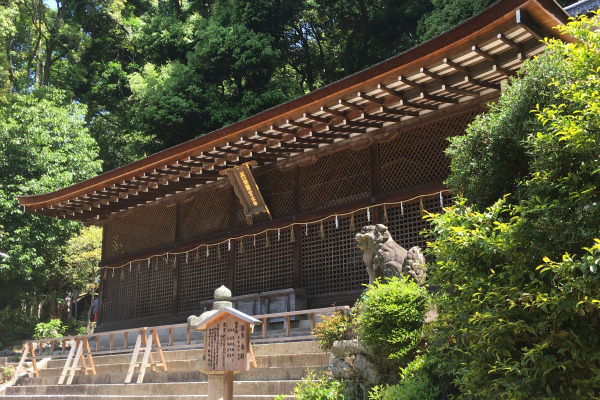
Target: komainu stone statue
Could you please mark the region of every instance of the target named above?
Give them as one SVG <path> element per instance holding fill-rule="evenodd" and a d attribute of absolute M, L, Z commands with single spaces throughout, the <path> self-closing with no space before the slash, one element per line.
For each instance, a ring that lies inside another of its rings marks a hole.
<path fill-rule="evenodd" d="M 418 246 L 413 247 L 408 251 L 394 241 L 387 227 L 381 223 L 376 225 L 369 225 L 362 228 L 355 238 L 358 243 L 357 245 L 363 252 L 363 260 L 366 266 L 369 277 L 369 284 L 373 284 L 374 280 L 380 277 L 388 277 L 399 276 L 404 273 L 412 277 L 419 285 L 423 284 L 426 278 L 426 270 L 425 259 Z"/>

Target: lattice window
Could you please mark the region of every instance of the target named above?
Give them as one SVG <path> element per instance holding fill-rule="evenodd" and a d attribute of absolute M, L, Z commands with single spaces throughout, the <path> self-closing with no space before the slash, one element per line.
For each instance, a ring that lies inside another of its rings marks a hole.
<path fill-rule="evenodd" d="M 293 212 L 293 174 L 291 170 L 280 171 L 276 170 L 272 170 L 256 177 L 256 180 L 263 197 L 274 219 L 291 215 Z"/>
<path fill-rule="evenodd" d="M 399 132 L 395 139 L 380 144 L 381 182 L 381 192 L 386 193 L 446 179 L 449 173 L 449 159 L 444 155 L 444 151 L 448 144 L 447 137 L 463 134 L 467 126 L 481 110 L 472 110 L 435 122 Z"/>
<path fill-rule="evenodd" d="M 374 222 L 367 222 L 366 213 L 356 213 L 354 217 L 355 231 L 350 231 L 351 217 L 338 218 L 339 227 L 336 229 L 334 220 L 324 222 L 325 239 L 321 238 L 320 231 L 320 224 L 308 225 L 308 236 L 306 236 L 305 227 L 302 228 L 302 283 L 308 295 L 317 295 L 363 289 L 363 284 L 368 282 L 368 276 L 362 260 L 362 251 L 356 246 L 355 237 L 357 231 L 363 226 Z"/>
<path fill-rule="evenodd" d="M 131 274 L 127 269 L 124 271 L 124 279 L 121 281 L 121 268 L 114 270 L 108 270 L 106 279 L 103 286 L 102 320 L 104 323 L 122 321 L 134 318 L 135 306 L 135 298 L 136 282 L 135 271 Z"/>
<path fill-rule="evenodd" d="M 249 238 L 243 239 L 243 252 L 236 251 L 236 258 L 235 295 L 242 295 L 289 288 L 293 287 L 293 245 L 290 241 L 290 229 L 278 231 L 272 231 L 268 232 L 270 245 L 266 248 L 266 238 L 264 234 Z M 238 251 L 240 245 L 238 242 Z"/>
<path fill-rule="evenodd" d="M 171 205 L 158 205 L 146 207 L 141 207 L 132 213 L 117 219 L 109 224 L 105 228 L 105 237 L 107 241 L 105 245 L 106 259 L 111 259 L 137 253 L 144 251 L 162 247 L 173 242 L 175 238 L 175 218 L 176 208 L 174 204 Z"/>
<path fill-rule="evenodd" d="M 360 150 L 344 150 L 322 157 L 315 164 L 300 168 L 301 204 L 302 211 L 324 208 L 370 197 L 370 166 L 368 149 Z"/>
<path fill-rule="evenodd" d="M 140 269 L 137 281 L 137 287 L 136 310 L 135 314 L 136 318 L 156 316 L 172 314 L 173 308 L 173 270 L 174 256 L 151 257 L 150 262 L 141 262 Z"/>
<path fill-rule="evenodd" d="M 220 244 L 220 257 L 216 246 L 210 246 L 207 257 L 206 247 L 201 248 L 197 251 L 190 252 L 186 255 L 180 255 L 181 259 L 181 266 L 179 287 L 180 293 L 178 310 L 179 315 L 183 315 L 200 311 L 199 302 L 214 299 L 214 290 L 221 286 L 227 284 L 228 276 L 228 263 L 229 257 L 226 244 Z"/>
<path fill-rule="evenodd" d="M 182 219 L 181 234 L 182 238 L 187 239 L 195 238 L 227 230 L 229 226 L 229 214 L 232 188 L 228 186 L 224 188 L 215 188 L 208 190 L 199 192 L 191 198 L 183 202 L 182 209 Z"/>
<path fill-rule="evenodd" d="M 420 233 L 425 229 L 429 229 L 430 225 L 423 217 L 419 200 L 415 200 L 408 203 L 404 203 L 400 206 L 387 207 L 388 222 L 386 223 L 394 240 L 399 244 L 408 250 L 414 246 L 418 246 L 423 250 L 426 246 L 427 238 Z M 438 196 L 423 199 L 423 209 L 429 212 L 439 213 L 441 211 L 440 200 Z M 452 204 L 452 198 L 450 194 L 445 194 L 442 199 L 445 208 Z"/>

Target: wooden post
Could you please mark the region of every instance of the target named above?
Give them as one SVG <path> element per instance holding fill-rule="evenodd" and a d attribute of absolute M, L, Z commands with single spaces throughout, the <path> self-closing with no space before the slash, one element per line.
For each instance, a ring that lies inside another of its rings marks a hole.
<path fill-rule="evenodd" d="M 231 248 L 228 255 L 228 267 L 228 278 L 227 285 L 230 289 L 232 293 L 236 293 L 235 281 L 236 271 L 236 263 L 235 256 L 237 248 L 236 241 L 231 241 Z M 230 197 L 229 218 L 229 229 L 231 230 L 235 228 L 237 224 L 237 209 L 238 199 L 232 186 L 231 186 L 229 199 Z"/>
<path fill-rule="evenodd" d="M 233 400 L 233 371 L 224 371 L 223 392 L 223 400 Z"/>
<path fill-rule="evenodd" d="M 293 244 L 293 288 L 296 289 L 302 288 L 302 230 L 300 225 L 296 225 L 292 228 L 294 235 L 295 241 Z M 293 214 L 298 215 L 301 211 L 301 192 L 299 175 L 299 167 L 295 166 L 292 172 L 293 180 L 292 202 Z M 263 325 L 263 330 L 267 328 Z"/>
<path fill-rule="evenodd" d="M 178 316 L 179 310 L 180 287 L 181 271 L 182 258 L 181 255 L 175 255 L 175 262 L 176 264 L 173 270 L 173 305 L 172 312 L 174 317 Z M 182 211 L 182 202 L 178 201 L 176 204 L 175 233 L 175 240 L 176 247 L 181 237 Z"/>

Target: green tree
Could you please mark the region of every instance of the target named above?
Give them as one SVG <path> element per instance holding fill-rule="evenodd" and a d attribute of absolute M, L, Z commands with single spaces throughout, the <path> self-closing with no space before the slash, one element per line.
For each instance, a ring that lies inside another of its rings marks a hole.
<path fill-rule="evenodd" d="M 600 168 L 598 161 L 598 144 L 600 140 L 600 50 L 598 19 L 584 19 L 559 29 L 575 37 L 573 45 L 551 40 L 544 55 L 526 63 L 524 79 L 513 81 L 489 114 L 478 118 L 469 128 L 466 135 L 453 141 L 449 152 L 452 158 L 451 182 L 458 182 L 466 197 L 441 215 L 433 216 L 433 239 L 430 248 L 437 261 L 430 269 L 431 282 L 444 288 L 437 297 L 440 315 L 430 339 L 442 350 L 437 355 L 443 362 L 441 370 L 453 371 L 460 398 L 513 399 L 551 398 L 555 399 L 596 398 L 600 395 L 600 275 L 597 270 L 600 260 L 599 228 L 600 222 Z M 514 170 L 508 169 L 507 147 L 522 157 Z M 487 184 L 492 193 L 484 193 Z"/>
<path fill-rule="evenodd" d="M 99 263 L 101 258 L 102 236 L 102 228 L 94 226 L 89 226 L 81 229 L 77 235 L 70 238 L 67 244 L 65 252 L 65 260 L 67 267 L 63 272 L 63 277 L 70 280 L 66 284 L 71 283 L 71 289 L 88 294 L 90 298 L 90 304 L 93 304 L 94 297 L 97 292 L 99 279 Z M 91 317 L 92 307 L 89 307 L 87 318 L 89 323 Z"/>
<path fill-rule="evenodd" d="M 52 297 L 65 264 L 62 254 L 65 243 L 79 227 L 78 223 L 41 217 L 25 213 L 19 208 L 16 196 L 46 193 L 86 179 L 98 173 L 100 164 L 97 158 L 97 147 L 93 139 L 88 135 L 84 120 L 85 107 L 66 100 L 62 92 L 51 89 L 43 89 L 28 95 L 11 95 L 9 103 L 0 106 L 0 219 L 4 227 L 4 233 L 0 239 L 0 247 L 9 257 L 0 260 L 0 309 L 7 305 L 18 306 L 24 303 L 40 302 Z"/>

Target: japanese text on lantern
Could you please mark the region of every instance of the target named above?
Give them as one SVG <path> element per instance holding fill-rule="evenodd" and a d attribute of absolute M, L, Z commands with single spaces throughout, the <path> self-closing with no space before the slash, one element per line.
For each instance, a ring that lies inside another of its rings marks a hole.
<path fill-rule="evenodd" d="M 205 367 L 207 371 L 239 371 L 248 369 L 247 357 L 248 345 L 248 331 L 247 324 L 234 316 L 227 315 L 208 325 L 205 334 Z"/>

